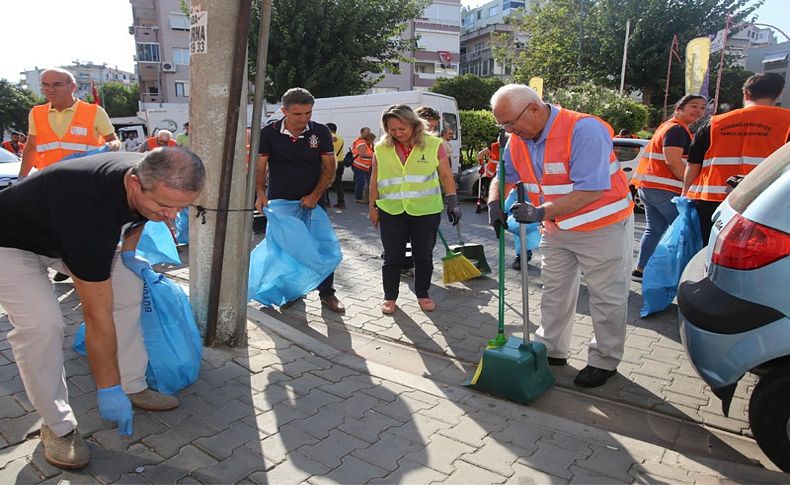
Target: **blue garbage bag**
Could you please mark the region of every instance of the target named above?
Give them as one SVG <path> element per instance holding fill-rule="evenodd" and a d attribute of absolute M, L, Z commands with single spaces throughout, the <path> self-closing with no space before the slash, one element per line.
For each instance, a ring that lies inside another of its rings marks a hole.
<path fill-rule="evenodd" d="M 144 279 L 142 309 L 140 322 L 145 346 L 148 356 L 148 366 L 146 372 L 146 378 L 150 388 L 166 394 L 174 394 L 197 380 L 199 373 L 202 355 L 202 340 L 194 318 L 188 298 L 181 287 L 163 275 L 155 272 L 149 268 L 143 271 Z M 84 321 L 75 335 L 73 350 L 87 356 L 85 342 L 85 326 Z"/>
<path fill-rule="evenodd" d="M 671 304 L 676 295 L 677 289 L 681 275 L 685 267 L 694 255 L 703 247 L 699 217 L 692 201 L 684 197 L 673 197 L 673 202 L 677 205 L 678 216 L 663 235 L 655 251 L 648 261 L 645 269 L 642 283 L 643 305 L 640 311 L 641 317 L 664 310 Z"/>
<path fill-rule="evenodd" d="M 268 206 L 264 208 L 264 214 L 267 219 L 266 238 L 251 252 L 248 286 L 248 296 L 266 306 L 282 305 L 312 291 L 330 274 L 334 271 L 342 259 L 342 254 L 338 240 L 326 212 L 320 207 L 305 209 L 300 206 L 300 202 L 277 199 L 269 202 Z"/>
<path fill-rule="evenodd" d="M 81 158 L 81 157 L 93 155 L 109 151 L 109 147 L 106 144 L 99 147 L 83 152 L 76 152 L 67 156 L 62 158 L 60 162 L 72 159 Z"/>
<path fill-rule="evenodd" d="M 541 223 L 530 223 L 526 225 L 527 239 L 527 249 L 530 251 L 535 250 L 539 246 L 542 236 L 540 231 Z M 514 235 L 515 253 L 520 256 L 521 249 L 520 244 L 520 237 L 519 224 L 511 214 L 507 219 L 507 231 Z M 505 201 L 504 206 L 505 213 L 509 214 L 511 207 L 517 200 L 517 194 L 515 190 L 511 190 Z"/>
<path fill-rule="evenodd" d="M 178 212 L 175 221 L 175 237 L 178 244 L 189 244 L 189 208 L 185 208 Z"/>
<path fill-rule="evenodd" d="M 161 221 L 148 221 L 145 225 L 136 248 L 136 255 L 141 258 L 146 260 L 149 264 L 153 265 L 165 263 L 177 265 L 181 265 L 181 260 L 172 234 L 167 224 Z"/>

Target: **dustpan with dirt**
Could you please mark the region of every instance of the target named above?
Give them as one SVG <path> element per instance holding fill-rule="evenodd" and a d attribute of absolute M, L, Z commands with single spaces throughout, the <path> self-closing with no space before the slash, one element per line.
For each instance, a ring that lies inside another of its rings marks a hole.
<path fill-rule="evenodd" d="M 505 255 L 504 228 L 500 228 L 499 241 L 499 307 L 498 332 L 496 337 L 489 341 L 474 375 L 465 385 L 474 389 L 519 403 L 526 404 L 533 402 L 553 386 L 555 379 L 549 367 L 546 348 L 542 343 L 529 341 L 528 271 L 526 266 L 521 270 L 522 289 L 523 339 L 512 336 L 506 339 L 504 333 L 504 269 Z M 525 224 L 520 224 L 521 253 L 526 255 L 526 233 Z M 500 203 L 504 202 L 504 170 L 500 170 Z M 524 202 L 524 184 L 517 183 L 518 201 Z"/>
<path fill-rule="evenodd" d="M 482 244 L 477 244 L 463 243 L 461 232 L 460 222 L 456 224 L 457 244 L 449 246 L 452 252 L 463 254 L 482 274 L 491 274 L 491 269 L 486 259 L 484 248 Z"/>

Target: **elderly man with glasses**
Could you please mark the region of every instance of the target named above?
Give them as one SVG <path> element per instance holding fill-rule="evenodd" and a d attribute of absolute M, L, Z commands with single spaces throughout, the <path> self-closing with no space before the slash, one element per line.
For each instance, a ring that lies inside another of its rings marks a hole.
<path fill-rule="evenodd" d="M 510 84 L 500 88 L 491 98 L 493 113 L 500 126 L 511 134 L 498 170 L 505 170 L 506 183 L 524 182 L 528 200 L 514 205 L 511 211 L 519 223 L 543 222 L 544 230 L 541 243 L 543 290 L 541 301 L 541 324 L 535 338 L 547 346 L 550 365 L 565 366 L 570 353 L 570 341 L 580 288 L 580 278 L 582 273 L 589 293 L 589 304 L 594 334 L 588 350 L 587 366 L 578 373 L 574 382 L 580 387 L 599 387 L 614 375 L 623 354 L 633 237 L 633 204 L 625 175 L 619 167 L 612 149 L 612 129 L 607 123 L 593 116 L 568 110 L 545 103 L 535 91 L 524 85 Z M 500 205 L 498 180 L 493 178 L 489 192 L 489 220 L 497 232 L 506 222 Z"/>

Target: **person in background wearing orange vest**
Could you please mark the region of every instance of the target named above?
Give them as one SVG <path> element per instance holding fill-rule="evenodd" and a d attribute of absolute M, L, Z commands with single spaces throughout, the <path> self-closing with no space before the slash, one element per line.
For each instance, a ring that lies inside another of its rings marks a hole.
<path fill-rule="evenodd" d="M 643 271 L 665 231 L 678 215 L 677 209 L 672 199 L 681 194 L 685 167 L 692 136 L 689 126 L 698 120 L 705 114 L 706 100 L 702 95 L 686 95 L 676 103 L 673 117 L 658 127 L 647 146 L 634 175 L 633 182 L 645 207 L 646 226 L 640 242 L 640 249 L 636 267 L 631 274 L 631 280 L 638 282 L 642 281 Z"/>
<path fill-rule="evenodd" d="M 785 82 L 778 73 L 765 73 L 752 76 L 743 85 L 743 108 L 713 117 L 698 129 L 689 150 L 688 162 L 685 169 L 683 195 L 694 200 L 700 220 L 703 244 L 708 244 L 713 222 L 712 218 L 716 209 L 731 189 L 727 182 L 730 177 L 749 174 L 761 161 L 790 140 L 790 110 L 775 106 L 777 98 L 781 95 Z"/>
<path fill-rule="evenodd" d="M 29 113 L 28 141 L 23 151 L 19 177 L 25 178 L 34 167 L 40 170 L 59 161 L 66 156 L 87 151 L 102 145 L 101 137 L 111 151 L 118 151 L 121 145 L 108 116 L 104 109 L 97 105 L 84 102 L 75 98 L 76 82 L 74 76 L 68 71 L 58 68 L 51 68 L 44 71 L 41 76 L 41 89 L 48 102 L 47 104 L 34 106 Z"/>
<path fill-rule="evenodd" d="M 0 145 L 4 149 L 20 157 L 21 157 L 26 143 L 20 142 L 20 133 L 15 131 L 11 132 L 11 140 L 5 141 Z"/>
<path fill-rule="evenodd" d="M 146 142 L 143 143 L 137 151 L 142 153 L 161 147 L 176 147 L 177 143 L 173 138 L 172 131 L 161 129 L 156 136 L 152 136 L 147 138 Z"/>
<path fill-rule="evenodd" d="M 357 204 L 367 204 L 365 192 L 365 188 L 369 186 L 373 153 L 373 144 L 376 138 L 374 134 L 369 132 L 356 142 L 353 148 L 354 160 L 352 165 L 352 169 L 355 175 L 355 198 Z"/>
<path fill-rule="evenodd" d="M 524 182 L 529 202 L 515 203 L 510 211 L 519 223 L 543 222 L 544 230 L 540 245 L 544 288 L 541 300 L 541 324 L 535 338 L 546 345 L 550 365 L 558 366 L 567 365 L 573 321 L 579 293 L 580 277 L 582 272 L 590 295 L 590 313 L 595 333 L 588 350 L 588 365 L 578 373 L 574 381 L 577 386 L 591 388 L 603 385 L 616 371 L 624 351 L 629 277 L 632 261 L 633 225 L 633 203 L 625 174 L 620 168 L 613 151 L 611 127 L 598 118 L 545 103 L 533 89 L 521 84 L 508 84 L 498 89 L 491 98 L 492 111 L 499 126 L 511 134 L 497 170 L 505 170 L 506 183 Z M 493 178 L 489 192 L 489 221 L 497 233 L 507 223 L 500 205 L 498 179 Z"/>

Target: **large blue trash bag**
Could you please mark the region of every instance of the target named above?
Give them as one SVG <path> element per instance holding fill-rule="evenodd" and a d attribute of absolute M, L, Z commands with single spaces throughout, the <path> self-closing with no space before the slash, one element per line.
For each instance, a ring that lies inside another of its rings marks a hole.
<path fill-rule="evenodd" d="M 81 158 L 87 156 L 93 155 L 109 151 L 109 147 L 106 144 L 99 147 L 83 152 L 76 152 L 62 158 L 60 162 L 72 159 Z"/>
<path fill-rule="evenodd" d="M 532 251 L 539 247 L 542 236 L 540 231 L 541 223 L 530 223 L 526 225 L 527 241 L 527 250 Z M 511 214 L 507 219 L 507 231 L 514 235 L 515 250 L 516 254 L 520 256 L 521 249 L 520 244 L 520 239 L 519 224 Z M 505 214 L 509 214 L 511 207 L 517 200 L 517 194 L 515 190 L 511 190 L 506 199 L 504 205 Z"/>
<path fill-rule="evenodd" d="M 335 270 L 342 259 L 342 254 L 338 240 L 326 212 L 320 207 L 311 210 L 302 208 L 299 201 L 290 201 L 278 199 L 270 201 L 263 211 L 267 219 L 266 238 L 251 252 L 248 291 L 249 298 L 268 306 L 276 305 L 280 306 L 313 290 L 331 273 Z"/>
<path fill-rule="evenodd" d="M 136 248 L 136 255 L 141 258 L 146 260 L 149 264 L 153 265 L 165 263 L 177 265 L 181 265 L 181 260 L 172 234 L 168 226 L 165 222 L 148 221 L 145 225 Z"/>
<path fill-rule="evenodd" d="M 202 340 L 194 318 L 188 298 L 181 287 L 163 275 L 155 272 L 149 268 L 143 271 L 144 279 L 142 309 L 140 322 L 145 346 L 148 356 L 148 366 L 146 372 L 146 378 L 150 388 L 166 394 L 174 394 L 197 380 L 199 373 L 202 355 Z M 85 326 L 84 321 L 75 335 L 73 349 L 83 355 L 87 355 L 85 343 Z"/>
<path fill-rule="evenodd" d="M 677 289 L 681 275 L 685 267 L 694 255 L 703 247 L 699 217 L 692 201 L 684 197 L 675 197 L 671 200 L 677 205 L 678 216 L 663 235 L 655 251 L 648 261 L 645 269 L 642 283 L 643 305 L 640 311 L 641 317 L 664 310 L 671 304 L 676 295 Z"/>
<path fill-rule="evenodd" d="M 175 237 L 178 244 L 189 244 L 189 208 L 185 208 L 178 212 L 175 221 Z"/>

